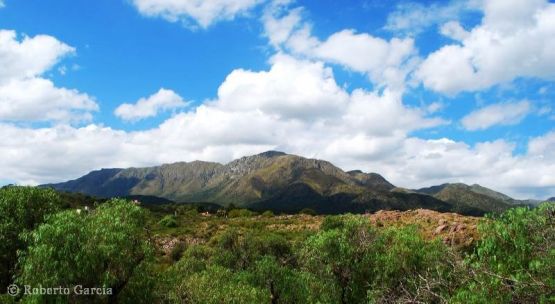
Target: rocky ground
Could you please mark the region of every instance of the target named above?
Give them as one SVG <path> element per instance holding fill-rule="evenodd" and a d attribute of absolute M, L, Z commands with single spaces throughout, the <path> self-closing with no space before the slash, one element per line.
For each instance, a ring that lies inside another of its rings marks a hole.
<path fill-rule="evenodd" d="M 318 230 L 325 216 L 314 216 L 302 214 L 296 215 L 279 215 L 270 217 L 258 216 L 235 218 L 221 218 L 214 215 L 180 219 L 180 228 L 155 234 L 154 242 L 160 253 L 167 256 L 178 245 L 189 245 L 203 243 L 219 232 L 231 227 L 241 227 L 247 229 L 254 227 L 290 234 L 312 233 Z M 371 224 L 377 227 L 416 225 L 424 238 L 430 240 L 438 238 L 447 245 L 462 248 L 472 245 L 479 237 L 476 225 L 485 218 L 465 216 L 454 213 L 444 213 L 423 209 L 417 209 L 408 211 L 379 211 L 375 213 L 362 215 L 367 218 Z M 187 232 L 181 230 L 187 226 Z"/>

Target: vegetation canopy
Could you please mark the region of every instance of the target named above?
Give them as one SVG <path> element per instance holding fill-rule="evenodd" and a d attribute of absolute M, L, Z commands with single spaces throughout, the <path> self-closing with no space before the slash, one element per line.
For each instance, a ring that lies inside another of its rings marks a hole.
<path fill-rule="evenodd" d="M 511 209 L 499 215 L 477 218 L 431 211 L 383 212 L 366 215 L 278 215 L 268 212 L 260 214 L 244 209 L 231 208 L 226 211 L 209 213 L 184 205 L 145 206 L 122 199 L 115 199 L 91 204 L 89 199 L 68 204 L 67 199 L 52 190 L 27 187 L 7 187 L 0 190 L 0 228 L 2 232 L 2 274 L 4 288 L 11 284 L 22 286 L 105 288 L 110 294 L 90 295 L 32 295 L 20 293 L 15 297 L 5 294 L 0 296 L 1 303 L 319 303 L 555 303 L 555 203 L 545 203 L 536 208 L 522 207 Z M 451 236 L 465 232 L 467 239 L 456 243 Z"/>

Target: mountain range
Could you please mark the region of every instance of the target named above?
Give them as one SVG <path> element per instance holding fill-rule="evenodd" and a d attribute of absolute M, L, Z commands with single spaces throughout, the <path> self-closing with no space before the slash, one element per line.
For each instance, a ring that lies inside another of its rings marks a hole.
<path fill-rule="evenodd" d="M 319 213 L 330 214 L 348 212 L 358 213 L 382 210 L 404 210 L 422 208 L 445 212 L 455 212 L 468 215 L 482 215 L 488 212 L 500 212 L 515 205 L 532 203 L 528 201 L 518 201 L 506 195 L 478 185 L 447 184 L 414 190 L 398 188 L 376 173 L 367 173 L 357 170 L 346 172 L 327 161 L 307 158 L 275 151 L 270 151 L 255 155 L 243 157 L 224 164 L 203 161 L 181 162 L 145 168 L 109 169 L 97 170 L 77 179 L 61 183 L 42 185 L 62 191 L 80 193 L 103 198 L 112 197 L 143 196 L 158 197 L 180 203 L 214 203 L 224 206 L 232 205 L 258 210 L 272 210 L 280 212 L 295 212 L 308 207 Z"/>

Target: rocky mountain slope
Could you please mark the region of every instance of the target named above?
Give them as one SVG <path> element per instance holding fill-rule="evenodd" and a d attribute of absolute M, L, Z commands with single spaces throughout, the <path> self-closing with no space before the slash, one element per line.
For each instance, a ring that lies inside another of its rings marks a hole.
<path fill-rule="evenodd" d="M 472 185 L 468 185 L 461 183 L 448 183 L 440 185 L 414 190 L 416 192 L 431 195 L 438 199 L 449 203 L 453 205 L 453 211 L 464 214 L 473 213 L 476 209 L 483 213 L 492 212 L 501 212 L 515 205 L 531 205 L 531 200 L 516 200 L 504 194 L 484 187 L 476 184 Z"/>
<path fill-rule="evenodd" d="M 92 172 L 78 179 L 62 183 L 45 185 L 62 191 L 75 192 L 101 197 L 140 195 L 159 197 L 179 202 L 204 202 L 215 203 L 225 206 L 230 204 L 256 209 L 295 212 L 305 208 L 310 208 L 322 213 L 360 212 L 383 210 L 404 210 L 423 208 L 441 211 L 451 211 L 478 216 L 485 212 L 500 211 L 510 207 L 511 198 L 495 191 L 475 185 L 471 186 L 450 184 L 412 191 L 400 190 L 376 173 L 365 173 L 358 170 L 346 172 L 326 161 L 306 158 L 275 151 L 269 151 L 259 154 L 240 158 L 224 165 L 219 163 L 198 161 L 176 163 L 146 168 L 104 169 Z"/>

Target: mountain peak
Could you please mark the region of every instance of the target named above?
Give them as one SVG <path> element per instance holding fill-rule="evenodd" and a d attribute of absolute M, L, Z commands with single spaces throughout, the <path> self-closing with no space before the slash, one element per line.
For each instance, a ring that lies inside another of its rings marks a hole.
<path fill-rule="evenodd" d="M 270 158 L 287 155 L 286 153 L 279 151 L 270 150 L 258 154 L 255 156 Z"/>

